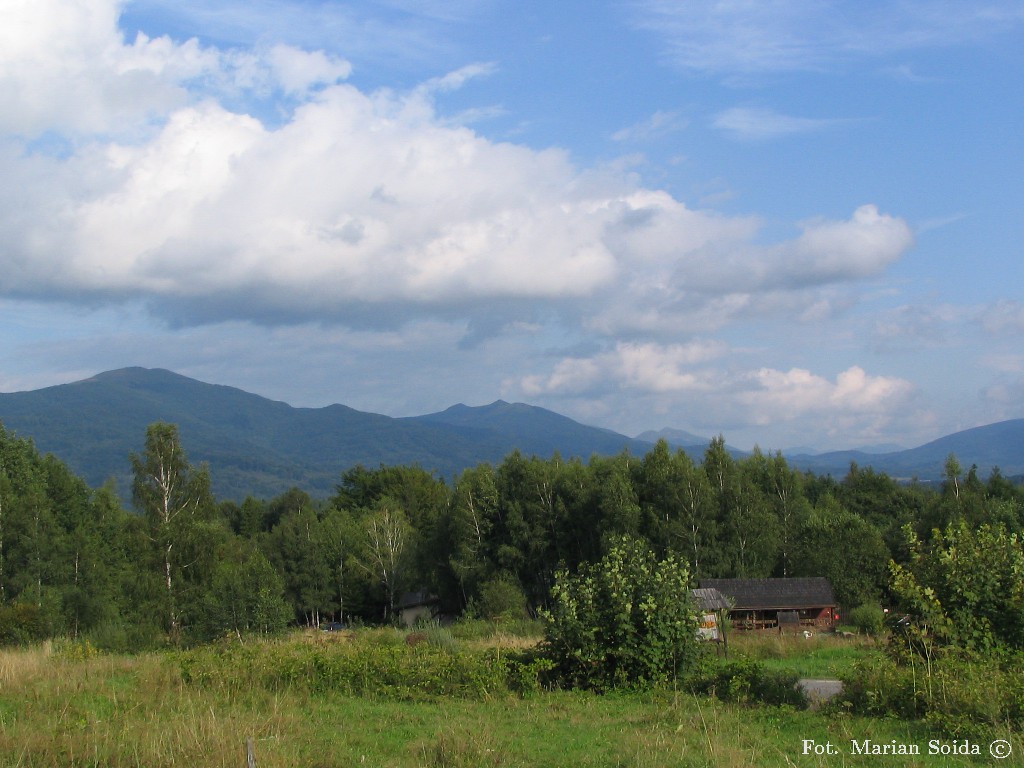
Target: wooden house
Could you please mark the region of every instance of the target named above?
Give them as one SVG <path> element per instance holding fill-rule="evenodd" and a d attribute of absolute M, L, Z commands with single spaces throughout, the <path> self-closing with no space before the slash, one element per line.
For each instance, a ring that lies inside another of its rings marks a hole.
<path fill-rule="evenodd" d="M 701 588 L 716 589 L 729 600 L 731 605 L 729 615 L 734 627 L 738 629 L 802 629 L 812 628 L 820 630 L 833 629 L 838 618 L 837 604 L 829 581 L 823 577 L 800 578 L 724 579 L 701 579 Z"/>

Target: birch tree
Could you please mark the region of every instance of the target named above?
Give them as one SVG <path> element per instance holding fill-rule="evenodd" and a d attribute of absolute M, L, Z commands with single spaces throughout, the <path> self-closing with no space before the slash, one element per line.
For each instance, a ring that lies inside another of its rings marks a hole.
<path fill-rule="evenodd" d="M 165 609 L 169 633 L 177 640 L 182 630 L 182 616 L 179 584 L 186 570 L 193 567 L 198 559 L 196 536 L 212 509 L 209 474 L 205 467 L 198 469 L 192 467 L 181 445 L 177 426 L 158 422 L 147 427 L 145 449 L 142 455 L 132 454 L 131 461 L 134 475 L 133 500 L 137 508 L 145 515 L 148 525 L 148 536 L 158 554 L 159 565 L 165 589 Z"/>
<path fill-rule="evenodd" d="M 364 538 L 360 563 L 364 569 L 374 577 L 385 590 L 385 618 L 390 618 L 394 613 L 396 595 L 405 575 L 405 554 L 412 532 L 404 512 L 392 499 L 386 497 L 381 499 L 363 521 Z"/>

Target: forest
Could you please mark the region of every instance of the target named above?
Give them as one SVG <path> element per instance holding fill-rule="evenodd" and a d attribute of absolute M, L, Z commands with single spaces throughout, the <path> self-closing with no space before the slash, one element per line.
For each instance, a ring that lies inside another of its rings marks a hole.
<path fill-rule="evenodd" d="M 844 611 L 892 603 L 892 586 L 912 563 L 917 547 L 947 543 L 958 525 L 1016 539 L 1024 527 L 1024 489 L 996 471 L 984 479 L 950 455 L 941 487 L 902 483 L 854 464 L 843 478 L 796 472 L 779 452 L 733 459 L 720 436 L 710 442 L 700 463 L 660 442 L 644 456 L 542 459 L 513 452 L 497 465 L 479 464 L 447 482 L 416 466 L 353 467 L 339 476 L 335 495 L 318 501 L 298 487 L 272 499 L 248 498 L 239 503 L 214 499 L 208 469 L 190 462 L 175 425 L 157 422 L 147 429 L 143 453 L 124 457 L 133 470 L 132 508 L 126 508 L 112 483 L 92 489 L 53 455 L 40 455 L 31 441 L 0 430 L 0 644 L 24 643 L 55 636 L 86 638 L 99 649 L 128 650 L 197 643 L 228 635 L 269 634 L 291 625 L 390 623 L 403 592 L 423 591 L 436 595 L 447 615 L 525 617 L 549 606 L 557 574 L 599 561 L 623 535 L 645 542 L 658 557 L 671 556 L 686 564 L 693 584 L 706 577 L 827 576 Z"/>

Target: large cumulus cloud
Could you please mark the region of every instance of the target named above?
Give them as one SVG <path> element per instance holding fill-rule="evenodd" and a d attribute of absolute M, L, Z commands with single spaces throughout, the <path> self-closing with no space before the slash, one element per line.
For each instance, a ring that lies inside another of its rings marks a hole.
<path fill-rule="evenodd" d="M 281 45 L 229 50 L 140 34 L 129 40 L 117 26 L 121 5 L 113 0 L 5 0 L 6 23 L 0 29 L 0 238 L 0 297 L 89 304 L 132 301 L 181 327 L 221 322 L 349 325 L 466 328 L 468 333 L 535 335 L 553 344 L 577 341 L 593 351 L 585 356 L 546 351 L 542 362 L 521 353 L 522 372 L 504 379 L 513 394 L 599 397 L 610 386 L 652 397 L 707 392 L 724 385 L 750 409 L 812 402 L 873 412 L 905 398 L 909 386 L 850 368 L 833 384 L 817 375 L 713 367 L 731 348 L 708 335 L 740 318 L 820 319 L 852 299 L 843 288 L 880 275 L 913 245 L 912 231 L 905 221 L 867 202 L 844 218 L 805 220 L 789 238 L 766 243 L 758 218 L 697 210 L 615 168 L 579 168 L 562 149 L 539 149 L 490 139 L 437 110 L 435 94 L 491 72 L 491 64 L 472 65 L 404 91 L 363 91 L 348 82 L 351 66 L 337 56 Z"/>
<path fill-rule="evenodd" d="M 19 153 L 5 154 L 6 179 L 27 179 L 17 191 L 47 202 L 36 216 L 2 222 L 15 268 L 7 270 L 2 289 L 21 294 L 148 296 L 159 306 L 196 306 L 196 321 L 223 315 L 259 319 L 264 314 L 337 318 L 374 303 L 446 308 L 503 299 L 557 303 L 602 296 L 608 312 L 585 310 L 593 325 L 655 306 L 662 312 L 719 301 L 723 295 L 838 281 L 877 273 L 910 245 L 906 224 L 865 205 L 847 222 L 814 222 L 790 243 L 755 248 L 756 221 L 691 210 L 665 193 L 640 188 L 620 173 L 575 169 L 564 153 L 491 141 L 436 114 L 427 85 L 407 93 L 364 93 L 342 81 L 350 70 L 344 61 L 279 45 L 263 51 L 220 51 L 164 38 L 124 40 L 116 26 L 118 5 L 108 0 L 71 3 L 50 0 L 17 6 L 16 20 L 8 29 L 0 87 L 16 108 L 4 111 L 8 137 L 25 137 Z M 267 90 L 292 99 L 294 108 L 277 126 L 227 106 L 226 92 L 246 91 L 257 96 Z M 64 136 L 64 155 L 33 156 L 33 136 Z M 480 66 L 437 81 L 450 88 L 488 69 Z"/>

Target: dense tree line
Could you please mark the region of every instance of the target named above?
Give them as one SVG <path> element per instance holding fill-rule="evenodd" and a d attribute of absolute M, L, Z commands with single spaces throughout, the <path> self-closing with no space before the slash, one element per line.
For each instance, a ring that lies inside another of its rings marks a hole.
<path fill-rule="evenodd" d="M 902 483 L 854 464 L 842 479 L 799 473 L 778 453 L 732 458 L 720 436 L 710 443 L 700 463 L 660 442 L 645 455 L 574 459 L 526 457 L 515 451 L 498 465 L 481 464 L 446 482 L 417 467 L 352 468 L 343 474 L 333 497 L 317 501 L 297 487 L 273 499 L 216 502 L 211 493 L 209 471 L 190 463 L 173 424 L 152 424 L 143 453 L 131 457 L 133 510 L 124 508 L 113 485 L 92 490 L 53 456 L 40 456 L 31 442 L 0 431 L 0 643 L 57 635 L 85 636 L 104 646 L 127 648 L 275 631 L 290 623 L 313 625 L 329 620 L 392 621 L 403 592 L 422 589 L 438 596 L 445 612 L 485 615 L 531 611 L 550 605 L 556 573 L 578 571 L 608 555 L 612 543 L 626 536 L 646 542 L 656 556 L 684 562 L 693 582 L 706 577 L 828 576 L 842 605 L 888 601 L 889 561 L 908 566 L 937 529 L 995 527 L 1012 533 L 1024 530 L 1024 491 L 995 471 L 985 481 L 950 457 L 941 489 Z"/>

